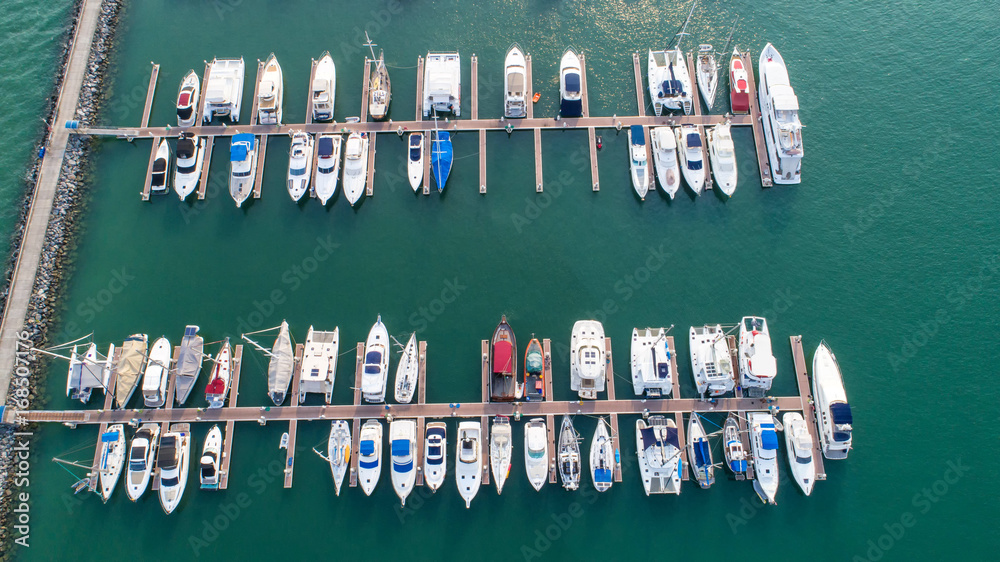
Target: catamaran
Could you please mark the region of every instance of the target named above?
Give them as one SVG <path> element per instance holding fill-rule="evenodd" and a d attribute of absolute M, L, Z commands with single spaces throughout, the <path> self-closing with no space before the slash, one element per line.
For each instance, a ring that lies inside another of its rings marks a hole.
<path fill-rule="evenodd" d="M 231 123 L 238 123 L 242 98 L 245 70 L 245 65 L 242 57 L 238 59 L 222 59 L 214 58 L 210 66 L 209 77 L 205 86 L 205 100 L 204 113 L 202 118 L 204 123 L 210 123 L 214 117 L 223 117 L 228 116 Z"/>
<path fill-rule="evenodd" d="M 307 393 L 314 393 L 323 394 L 327 405 L 331 402 L 335 382 L 339 347 L 339 326 L 332 331 L 317 331 L 310 325 L 305 342 L 300 372 L 299 395 L 299 404 L 304 403 Z"/>
<path fill-rule="evenodd" d="M 641 200 L 644 200 L 649 189 L 650 177 L 647 147 L 646 146 L 644 128 L 640 125 L 631 125 L 628 132 L 630 161 L 630 168 L 633 187 Z"/>
<path fill-rule="evenodd" d="M 730 413 L 724 425 L 723 431 L 724 453 L 727 466 L 736 478 L 741 480 L 744 479 L 747 469 L 747 459 L 746 454 L 740 434 L 739 422 L 735 413 Z"/>
<path fill-rule="evenodd" d="M 159 442 L 160 430 L 160 425 L 155 423 L 144 423 L 139 427 L 130 444 L 126 477 L 126 492 L 131 501 L 137 501 L 146 490 L 150 481 Z"/>
<path fill-rule="evenodd" d="M 501 494 L 512 465 L 512 430 L 508 416 L 496 416 L 492 422 L 490 437 L 490 460 L 491 470 L 497 489 L 498 495 Z"/>
<path fill-rule="evenodd" d="M 611 488 L 613 481 L 613 473 L 618 452 L 614 447 L 607 422 L 602 416 L 599 420 L 591 446 L 590 453 L 590 468 L 592 479 L 595 489 L 599 492 L 603 492 Z"/>
<path fill-rule="evenodd" d="M 430 117 L 432 110 L 438 113 L 452 113 L 456 118 L 461 116 L 461 62 L 459 53 L 432 53 L 428 52 L 425 60 L 423 81 L 424 93 L 422 105 L 422 113 L 424 118 Z"/>
<path fill-rule="evenodd" d="M 317 141 L 316 174 L 315 185 L 313 189 L 315 196 L 320 200 L 321 204 L 325 206 L 330 198 L 335 194 L 340 174 L 340 157 L 343 138 L 338 134 L 321 134 Z"/>
<path fill-rule="evenodd" d="M 200 98 L 200 81 L 197 74 L 192 68 L 183 78 L 178 93 L 177 102 L 176 106 L 178 123 L 178 127 L 189 127 L 195 124 L 197 117 L 198 105 Z"/>
<path fill-rule="evenodd" d="M 456 482 L 461 496 L 469 508 L 480 487 L 483 463 L 481 452 L 481 444 L 482 432 L 481 423 L 477 421 L 464 421 L 459 423 L 458 430 L 458 437 L 456 445 Z"/>
<path fill-rule="evenodd" d="M 159 144 L 157 150 L 150 173 L 150 189 L 153 194 L 165 194 L 170 188 L 169 184 L 171 163 L 171 155 L 167 139 L 162 139 Z"/>
<path fill-rule="evenodd" d="M 514 333 L 504 314 L 493 334 L 490 347 L 490 362 L 491 366 L 490 381 L 490 401 L 511 401 L 519 399 L 522 393 L 517 378 L 517 364 L 516 360 L 517 348 Z"/>
<path fill-rule="evenodd" d="M 213 409 L 221 408 L 224 404 L 229 390 L 231 371 L 231 350 L 228 337 L 226 338 L 220 351 L 214 359 L 215 363 L 212 374 L 206 387 L 206 399 L 208 402 L 208 408 Z"/>
<path fill-rule="evenodd" d="M 543 400 L 545 397 L 544 362 L 543 350 L 542 345 L 533 333 L 525 352 L 524 366 L 523 395 L 526 401 L 537 400 Z"/>
<path fill-rule="evenodd" d="M 156 464 L 159 470 L 159 496 L 161 505 L 167 515 L 173 512 L 178 505 L 184 492 L 188 475 L 191 440 L 190 428 L 189 424 L 174 424 L 163 435 L 161 439 Z"/>
<path fill-rule="evenodd" d="M 255 136 L 248 133 L 239 133 L 232 136 L 230 155 L 231 172 L 230 183 L 230 194 L 235 202 L 237 207 L 241 207 L 252 192 L 255 178 L 257 162 L 257 145 Z"/>
<path fill-rule="evenodd" d="M 565 489 L 570 491 L 579 489 L 582 462 L 579 444 L 579 436 L 576 432 L 570 417 L 563 415 L 558 446 L 557 461 L 562 485 Z"/>
<path fill-rule="evenodd" d="M 734 146 L 729 123 L 723 123 L 707 129 L 706 133 L 712 170 L 716 183 L 720 189 L 727 197 L 731 197 L 737 185 L 738 175 Z"/>
<path fill-rule="evenodd" d="M 654 113 L 659 117 L 665 109 L 672 110 L 682 110 L 687 114 L 691 114 L 691 83 L 683 53 L 678 47 L 672 50 L 660 51 L 648 50 L 647 73 L 647 78 L 649 86 L 649 94 L 653 104 Z"/>
<path fill-rule="evenodd" d="M 674 374 L 671 369 L 671 360 L 673 353 L 670 349 L 667 337 L 668 329 L 662 327 L 658 328 L 646 328 L 641 331 L 637 328 L 633 328 L 631 344 L 631 371 L 634 393 L 638 396 L 646 396 L 652 398 L 668 397 L 672 394 Z"/>
<path fill-rule="evenodd" d="M 797 184 L 801 182 L 801 162 L 803 155 L 802 127 L 798 115 L 799 105 L 794 91 L 790 85 L 786 66 L 781 56 L 771 43 L 767 43 L 760 56 L 758 68 L 760 79 L 758 90 L 760 109 L 772 179 L 775 184 Z"/>
<path fill-rule="evenodd" d="M 378 420 L 372 419 L 366 421 L 362 427 L 359 438 L 359 482 L 365 494 L 370 496 L 378 482 L 381 472 L 381 456 L 383 428 Z"/>
<path fill-rule="evenodd" d="M 720 324 L 712 325 L 707 325 L 700 326 L 691 326 L 689 333 L 690 355 L 693 374 L 699 395 L 720 396 L 733 390 L 735 385 L 735 380 L 730 350 L 726 335 Z"/>
<path fill-rule="evenodd" d="M 174 189 L 182 202 L 197 188 L 201 178 L 204 156 L 206 147 L 204 138 L 186 132 L 181 134 L 177 142 L 177 155 L 174 179 Z"/>
<path fill-rule="evenodd" d="M 704 188 L 706 179 L 701 135 L 696 126 L 685 124 L 675 129 L 675 133 L 682 171 L 687 184 L 696 195 L 700 195 Z"/>
<path fill-rule="evenodd" d="M 425 484 L 434 492 L 443 484 L 447 469 L 447 457 L 446 453 L 447 441 L 447 425 L 442 422 L 432 422 L 427 424 L 424 453 L 424 464 L 423 468 Z"/>
<path fill-rule="evenodd" d="M 401 501 L 401 505 L 405 506 L 406 499 L 413 489 L 417 471 L 415 467 L 416 453 L 416 424 L 414 420 L 393 420 L 390 424 L 391 470 L 391 478 L 395 492 Z"/>
<path fill-rule="evenodd" d="M 505 118 L 526 118 L 527 101 L 526 96 L 526 58 L 518 43 L 514 43 L 510 47 L 505 58 L 504 85 L 505 94 L 504 113 Z"/>
<path fill-rule="evenodd" d="M 767 504 L 775 504 L 775 497 L 779 483 L 777 460 L 778 441 L 773 418 L 769 412 L 749 412 L 750 439 L 755 479 L 753 486 L 761 500 Z"/>
<path fill-rule="evenodd" d="M 370 330 L 365 346 L 365 358 L 361 383 L 362 396 L 367 402 L 378 403 L 384 403 L 388 377 L 389 359 L 388 349 L 389 337 L 386 328 L 379 315 L 376 322 Z"/>
<path fill-rule="evenodd" d="M 395 378 L 394 391 L 394 396 L 396 401 L 403 404 L 410 403 L 417 386 L 419 365 L 416 333 L 414 332 L 409 339 L 403 350 L 403 353 L 398 364 Z"/>
<path fill-rule="evenodd" d="M 273 52 L 265 62 L 258 86 L 258 122 L 262 125 L 280 125 L 282 121 L 283 91 L 283 77 L 281 68 Z"/>
<path fill-rule="evenodd" d="M 409 183 L 414 192 L 418 190 L 423 179 L 424 155 L 424 133 L 414 132 L 408 135 L 408 161 L 407 166 Z"/>
<path fill-rule="evenodd" d="M 795 481 L 806 496 L 810 495 L 816 480 L 816 468 L 813 457 L 814 443 L 802 415 L 797 412 L 786 412 L 782 417 L 782 424 L 784 428 L 785 441 L 789 465 Z"/>
<path fill-rule="evenodd" d="M 668 196 L 673 199 L 680 185 L 680 170 L 677 158 L 676 142 L 673 130 L 668 126 L 656 127 L 650 129 L 651 145 L 657 178 L 661 187 Z"/>
<path fill-rule="evenodd" d="M 115 424 L 108 427 L 107 431 L 101 435 L 101 449 L 99 465 L 99 477 L 102 501 L 106 503 L 110 497 L 120 476 L 125 460 L 125 444 L 124 429 L 122 424 Z"/>
<path fill-rule="evenodd" d="M 776 374 L 776 364 L 772 352 L 771 342 L 766 321 L 763 317 L 743 317 L 740 324 L 739 341 L 739 367 L 741 375 L 741 384 L 747 396 L 760 397 L 767 393 L 770 389 Z"/>
<path fill-rule="evenodd" d="M 96 344 L 90 343 L 83 357 L 78 354 L 78 346 L 74 345 L 69 360 L 69 368 L 67 378 L 67 396 L 73 399 L 79 400 L 83 403 L 87 403 L 94 388 L 100 388 L 104 392 L 108 392 L 107 386 L 109 382 L 110 370 L 108 366 L 108 358 L 102 356 L 97 352 Z M 109 353 L 113 354 L 113 345 Z"/>
<path fill-rule="evenodd" d="M 432 133 L 431 150 L 431 165 L 437 189 L 439 193 L 443 191 L 451 171 L 453 163 L 453 148 L 449 131 L 435 129 Z"/>
<path fill-rule="evenodd" d="M 596 399 L 598 393 L 604 391 L 605 387 L 606 359 L 605 352 L 605 337 L 603 325 L 599 321 L 591 320 L 583 320 L 575 322 L 571 336 L 571 390 L 578 392 L 580 398 L 587 399 Z"/>
<path fill-rule="evenodd" d="M 222 433 L 218 425 L 213 425 L 208 432 L 203 448 L 200 460 L 200 485 L 201 489 L 206 489 L 215 490 L 219 489 L 220 477 L 220 466 L 222 454 L 223 438 Z"/>
<path fill-rule="evenodd" d="M 313 121 L 329 121 L 333 120 L 335 104 L 336 80 L 336 69 L 335 64 L 329 52 L 325 50 L 316 64 L 311 90 L 311 104 Z"/>
<path fill-rule="evenodd" d="M 714 472 L 714 467 L 710 443 L 698 413 L 691 413 L 688 428 L 688 436 L 691 468 L 700 487 L 707 490 L 715 481 Z"/>
<path fill-rule="evenodd" d="M 154 343 L 144 372 L 142 388 L 145 406 L 153 408 L 163 406 L 167 398 L 167 389 L 171 360 L 172 348 L 168 340 L 164 337 L 160 337 Z"/>
<path fill-rule="evenodd" d="M 680 462 L 681 446 L 679 442 L 675 421 L 658 415 L 649 417 L 648 421 L 641 418 L 636 421 L 636 444 L 641 476 L 646 495 L 657 494 L 681 494 L 681 471 L 683 467 Z"/>
<path fill-rule="evenodd" d="M 701 44 L 697 55 L 696 66 L 696 76 L 699 89 L 704 100 L 707 110 L 711 111 L 716 97 L 718 82 L 718 64 L 715 51 L 711 44 Z"/>
<path fill-rule="evenodd" d="M 853 419 L 850 405 L 847 400 L 842 374 L 836 358 L 825 342 L 821 341 L 814 355 L 812 366 L 812 388 L 815 405 L 816 422 L 819 429 L 819 440 L 825 457 L 829 459 L 846 459 L 852 446 Z"/>
<path fill-rule="evenodd" d="M 313 140 L 311 135 L 302 131 L 293 133 L 289 154 L 289 164 L 287 174 L 287 187 L 290 197 L 295 201 L 299 201 L 309 188 L 310 176 L 312 170 L 313 148 Z"/>
<path fill-rule="evenodd" d="M 137 386 L 145 365 L 147 354 L 147 334 L 133 334 L 124 341 L 116 368 L 117 372 L 114 391 L 115 395 L 115 400 L 119 409 L 124 409 L 127 405 Z"/>
<path fill-rule="evenodd" d="M 567 48 L 560 61 L 560 117 L 583 117 L 582 92 L 582 71 L 581 62 L 578 55 L 574 49 Z"/>
<path fill-rule="evenodd" d="M 549 467 L 549 455 L 546 424 L 544 418 L 533 418 L 524 425 L 525 458 L 525 467 L 529 482 L 536 491 L 540 491 L 548 479 Z"/>
<path fill-rule="evenodd" d="M 343 168 L 343 179 L 344 193 L 352 206 L 356 204 L 366 190 L 369 144 L 368 133 L 360 133 L 355 131 L 350 133 L 346 144 L 345 155 L 345 160 Z"/>
<path fill-rule="evenodd" d="M 181 343 L 177 362 L 175 366 L 175 391 L 177 404 L 181 405 L 185 403 L 191 392 L 200 374 L 205 356 L 203 352 L 204 342 L 202 336 L 198 335 L 199 327 L 195 325 L 187 325 Z"/>

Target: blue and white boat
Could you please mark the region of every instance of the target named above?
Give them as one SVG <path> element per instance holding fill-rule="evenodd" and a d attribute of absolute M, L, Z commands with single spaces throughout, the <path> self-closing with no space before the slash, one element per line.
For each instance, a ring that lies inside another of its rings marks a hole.
<path fill-rule="evenodd" d="M 581 63 L 578 55 L 571 47 L 564 52 L 560 62 L 560 116 L 565 117 L 583 117 Z"/>
<path fill-rule="evenodd" d="M 755 480 L 753 485 L 756 492 L 762 501 L 767 504 L 776 504 L 775 498 L 779 483 L 777 458 L 778 440 L 772 415 L 767 412 L 751 412 L 749 415 L 751 443 Z"/>
<path fill-rule="evenodd" d="M 657 494 L 680 494 L 683 466 L 680 459 L 681 451 L 675 420 L 659 416 L 650 416 L 647 421 L 641 418 L 636 421 L 636 434 L 637 452 L 642 480 L 646 495 Z"/>
<path fill-rule="evenodd" d="M 697 413 L 692 413 L 689 421 L 688 434 L 691 467 L 701 488 L 708 489 L 714 482 L 714 468 L 710 442 Z"/>
<path fill-rule="evenodd" d="M 453 149 L 449 132 L 443 131 L 435 130 L 432 137 L 431 158 L 431 165 L 438 191 L 442 193 L 452 168 L 453 160 Z"/>
<path fill-rule="evenodd" d="M 591 446 L 590 453 L 590 469 L 594 487 L 599 492 L 603 492 L 611 488 L 613 481 L 613 474 L 617 452 L 614 448 L 607 421 L 603 417 L 599 419 Z"/>
<path fill-rule="evenodd" d="M 739 421 L 735 413 L 730 413 L 724 425 L 723 431 L 724 451 L 727 466 L 737 479 L 744 479 L 747 468 L 746 453 L 740 435 Z"/>
<path fill-rule="evenodd" d="M 404 507 L 407 497 L 413 489 L 416 476 L 415 462 L 416 442 L 416 426 L 414 420 L 394 420 L 390 424 L 391 462 L 391 477 L 394 488 Z"/>
<path fill-rule="evenodd" d="M 817 424 L 819 429 L 819 440 L 824 456 L 829 459 L 846 459 L 852 446 L 853 416 L 847 398 L 842 375 L 837 360 L 825 341 L 821 341 L 815 353 L 812 368 L 812 386 Z"/>
<path fill-rule="evenodd" d="M 231 166 L 230 193 L 239 208 L 252 192 L 256 171 L 257 157 L 255 136 L 248 133 L 241 133 L 233 136 L 231 146 Z"/>
<path fill-rule="evenodd" d="M 359 440 L 359 482 L 366 495 L 370 495 L 377 484 L 381 473 L 381 449 L 383 429 L 381 423 L 377 420 L 372 419 L 365 422 L 361 429 Z"/>

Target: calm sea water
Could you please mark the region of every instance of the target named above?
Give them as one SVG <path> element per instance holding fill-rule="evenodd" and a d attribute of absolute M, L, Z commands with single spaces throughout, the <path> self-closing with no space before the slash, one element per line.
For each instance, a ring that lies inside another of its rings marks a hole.
<path fill-rule="evenodd" d="M 689 325 L 766 315 L 780 371 L 775 394 L 795 393 L 787 336 L 802 333 L 808 358 L 823 337 L 838 355 L 856 417 L 855 449 L 847 462 L 827 462 L 827 477 L 807 499 L 786 479 L 774 508 L 761 508 L 749 484 L 721 480 L 708 492 L 688 483 L 679 497 L 644 497 L 635 462 L 633 417 L 620 420 L 624 481 L 598 496 L 587 481 L 579 494 L 550 484 L 537 494 L 526 481 L 518 438 L 511 478 L 502 497 L 486 486 L 466 511 L 451 478 L 433 497 L 413 497 L 401 511 L 386 472 L 372 498 L 353 488 L 334 498 L 328 467 L 308 449 L 325 444 L 327 422 L 300 424 L 294 488 L 281 488 L 281 423 L 237 427 L 228 492 L 201 493 L 193 474 L 179 511 L 165 517 L 152 493 L 133 505 L 119 489 L 108 504 L 70 493 L 73 477 L 49 460 L 54 456 L 90 462 L 96 428 L 41 427 L 34 442 L 31 475 L 31 548 L 16 551 L 25 559 L 125 557 L 141 552 L 165 559 L 270 557 L 564 559 L 676 557 L 772 559 L 937 559 L 960 552 L 970 559 L 987 559 L 1000 545 L 988 501 L 996 481 L 994 368 L 998 308 L 997 137 L 996 5 L 926 0 L 908 4 L 703 2 L 695 13 L 684 48 L 708 41 L 722 47 L 735 14 L 742 16 L 734 42 L 756 53 L 770 40 L 783 54 L 800 101 L 807 153 L 801 186 L 760 189 L 749 130 L 735 131 L 741 182 L 731 202 L 715 196 L 635 199 L 628 178 L 626 136 L 607 129 L 600 157 L 601 192 L 591 192 L 585 132 L 543 133 L 545 195 L 535 195 L 531 135 L 488 134 L 488 196 L 478 194 L 477 135 L 457 134 L 455 167 L 444 196 L 413 196 L 405 182 L 403 140 L 379 137 L 375 195 L 354 210 L 339 195 L 328 209 L 290 202 L 283 188 L 288 139 L 270 141 L 262 199 L 238 211 L 226 194 L 226 149 L 217 142 L 206 202 L 180 204 L 170 195 L 144 205 L 139 199 L 150 143 L 102 142 L 73 273 L 51 339 L 63 341 L 92 332 L 105 345 L 138 331 L 178 341 L 185 323 L 198 323 L 209 342 L 288 321 L 299 343 L 309 327 L 340 330 L 345 349 L 364 337 L 378 313 L 398 339 L 417 329 L 428 344 L 429 402 L 477 401 L 479 395 L 479 345 L 505 313 L 524 347 L 531 334 L 554 340 L 555 398 L 569 400 L 567 345 L 574 320 L 597 316 L 614 342 L 618 396 L 628 396 L 628 337 L 633 326 L 675 324 L 683 395 L 693 396 L 686 332 Z M 385 50 L 394 86 L 392 118 L 413 118 L 416 56 L 431 50 L 461 51 L 468 112 L 469 54 L 479 55 L 482 115 L 501 115 L 502 63 L 513 40 L 532 54 L 539 116 L 556 111 L 558 58 L 568 44 L 586 50 L 593 115 L 632 114 L 635 101 L 630 52 L 665 45 L 682 24 L 689 5 L 671 2 L 511 1 L 479 6 L 456 2 L 322 3 L 221 0 L 209 2 L 135 2 L 125 10 L 106 123 L 134 126 L 140 122 L 151 60 L 162 64 L 151 123 L 174 123 L 172 100 L 182 74 L 214 56 L 262 59 L 274 51 L 285 70 L 285 122 L 301 122 L 305 113 L 310 58 L 330 49 L 338 68 L 337 119 L 360 113 L 364 29 Z M 4 61 L 3 123 L 24 142 L 34 137 L 64 15 L 23 0 L 4 25 L 25 54 Z M 264 358 L 247 351 L 239 404 L 267 404 Z M 4 201 L 13 201 L 28 154 L 10 149 L 0 156 Z M 75 407 L 62 396 L 65 364 L 52 364 L 47 407 Z M 342 360 L 333 402 L 351 401 L 351 356 Z M 589 442 L 597 421 L 578 415 L 576 425 Z M 253 71 L 248 70 L 244 115 L 250 112 Z M 197 448 L 209 427 L 195 426 Z"/>

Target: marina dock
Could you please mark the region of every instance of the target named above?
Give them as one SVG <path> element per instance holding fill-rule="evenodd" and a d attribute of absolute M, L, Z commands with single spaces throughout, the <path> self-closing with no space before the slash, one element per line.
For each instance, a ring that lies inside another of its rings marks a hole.
<path fill-rule="evenodd" d="M 360 120 L 362 123 L 367 122 L 369 101 L 370 73 L 370 66 L 372 61 L 366 55 L 364 62 L 362 86 L 362 94 L 361 98 L 362 104 L 360 114 Z"/>
<path fill-rule="evenodd" d="M 680 450 L 681 460 L 682 480 L 689 480 L 688 449 L 685 436 L 685 428 L 683 412 L 674 412 L 677 429 L 678 442 L 681 444 Z M 678 376 L 677 356 L 675 344 L 673 336 L 665 336 L 668 344 L 668 349 L 673 350 L 670 356 L 672 379 L 672 398 L 676 400 L 681 400 L 680 387 Z M 693 411 L 690 415 L 696 415 Z"/>
<path fill-rule="evenodd" d="M 790 343 L 795 369 L 796 380 L 802 402 L 800 409 L 804 418 L 814 445 L 813 452 L 813 459 L 816 469 L 816 480 L 826 480 L 825 468 L 818 431 L 814 406 L 811 395 L 811 387 L 806 366 L 805 356 L 802 348 L 801 335 L 796 336 L 790 336 Z"/>
<path fill-rule="evenodd" d="M 773 185 L 767 153 L 762 121 L 757 91 L 750 52 L 746 51 L 741 54 L 742 63 L 747 70 L 747 74 L 749 94 L 751 126 L 752 125 L 762 187 L 772 187 Z"/>
<path fill-rule="evenodd" d="M 232 420 L 227 420 L 224 437 L 223 450 L 220 469 L 220 475 L 219 488 L 223 490 L 227 489 L 232 448 L 234 437 L 235 422 Z M 221 411 L 227 409 L 232 409 L 237 407 L 238 390 L 242 364 L 243 345 L 239 344 L 234 347 L 232 366 L 232 375 L 231 388 L 229 398 L 229 403 L 227 407 L 214 410 L 204 410 L 204 412 Z"/>
<path fill-rule="evenodd" d="M 314 57 L 311 61 L 311 65 L 310 76 L 307 91 L 307 98 L 305 124 L 311 124 L 313 120 L 313 109 L 312 86 L 315 79 L 315 75 L 318 62 Z"/>
<path fill-rule="evenodd" d="M 612 413 L 610 416 L 611 436 L 615 455 L 614 482 L 621 482 L 621 452 L 619 426 L 617 414 Z M 606 347 L 606 390 L 609 402 L 616 400 L 614 381 L 613 356 L 612 352 L 611 339 L 606 337 L 605 341 Z"/>
<path fill-rule="evenodd" d="M 155 91 L 155 86 L 157 81 L 160 64 L 153 63 L 144 107 L 144 111 L 142 116 L 141 127 L 147 127 L 148 125 L 152 105 Z"/>
<path fill-rule="evenodd" d="M 733 366 L 734 388 L 734 394 L 738 399 L 743 397 L 741 385 L 741 376 L 738 369 L 739 361 L 737 340 L 735 335 L 726 335 L 727 343 L 729 347 L 731 364 Z M 749 435 L 747 421 L 747 411 L 736 411 L 739 425 L 741 443 L 749 461 L 750 449 Z M 750 479 L 754 479 L 754 471 L 752 462 L 747 462 L 746 478 Z M 744 479 L 741 475 L 737 475 L 735 479 L 740 480 Z"/>
<path fill-rule="evenodd" d="M 358 469 L 359 455 L 353 452 L 359 451 L 359 445 L 361 425 L 361 416 L 355 416 L 353 420 L 352 433 L 352 449 L 349 486 L 355 488 L 358 484 Z M 355 383 L 353 387 L 354 395 L 353 401 L 355 409 L 361 409 L 361 394 L 363 370 L 364 350 L 364 342 L 358 342 L 357 347 L 355 377 Z M 377 416 L 382 414 L 382 412 L 375 414 Z"/>
<path fill-rule="evenodd" d="M 205 149 L 202 166 L 201 176 L 196 195 L 198 200 L 204 200 L 206 195 L 209 172 L 215 137 L 213 136 L 207 136 L 205 139 Z"/>
<path fill-rule="evenodd" d="M 479 179 L 480 177 L 479 191 L 482 195 L 486 193 L 486 130 L 479 130 Z M 471 112 L 472 119 L 477 120 L 479 115 L 478 108 L 478 59 L 474 53 L 472 57 L 471 67 L 472 71 L 471 78 L 472 83 Z"/>
<path fill-rule="evenodd" d="M 297 420 L 289 420 L 288 440 L 286 448 L 286 459 L 284 467 L 284 488 L 291 488 L 293 479 L 293 475 L 297 426 Z M 299 401 L 299 388 L 304 348 L 304 344 L 296 344 L 295 348 L 292 375 L 292 379 L 290 383 L 291 390 L 290 397 L 292 406 L 297 408 Z"/>

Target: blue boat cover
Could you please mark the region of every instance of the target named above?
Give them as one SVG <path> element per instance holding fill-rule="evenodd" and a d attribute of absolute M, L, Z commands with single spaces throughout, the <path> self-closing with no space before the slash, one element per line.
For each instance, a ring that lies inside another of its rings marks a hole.
<path fill-rule="evenodd" d="M 360 444 L 360 453 L 363 455 L 370 455 L 374 454 L 375 450 L 375 445 L 373 440 L 363 440 Z"/>
<path fill-rule="evenodd" d="M 730 468 L 735 472 L 745 472 L 747 468 L 746 460 L 735 460 L 730 463 Z"/>
<path fill-rule="evenodd" d="M 642 428 L 640 431 L 642 442 L 643 450 L 647 449 L 652 446 L 656 443 L 656 439 L 652 428 Z"/>
<path fill-rule="evenodd" d="M 849 403 L 839 402 L 831 404 L 830 408 L 833 421 L 833 423 L 838 425 L 845 424 L 852 424 L 852 415 Z"/>
<path fill-rule="evenodd" d="M 766 450 L 777 450 L 778 446 L 778 441 L 776 433 L 773 429 L 763 429 L 761 436 L 762 447 Z M 762 424 L 763 427 L 771 424 Z"/>
<path fill-rule="evenodd" d="M 185 328 L 184 337 L 191 337 L 196 335 L 198 331 L 198 327 L 193 326 L 189 326 Z M 141 340 L 141 338 L 129 338 L 129 341 Z"/>
<path fill-rule="evenodd" d="M 409 440 L 403 439 L 394 439 L 391 444 L 391 452 L 392 456 L 405 456 L 410 454 L 410 444 Z"/>
<path fill-rule="evenodd" d="M 662 362 L 657 364 L 657 370 L 658 378 L 662 379 L 669 378 L 669 363 Z"/>
<path fill-rule="evenodd" d="M 695 462 L 695 466 L 699 468 L 704 467 L 710 464 L 710 456 L 707 439 L 700 439 L 694 443 Z"/>
<path fill-rule="evenodd" d="M 431 160 L 436 184 L 439 192 L 443 191 L 452 167 L 453 159 L 453 149 L 449 132 L 445 131 L 435 131 L 432 140 Z"/>
<path fill-rule="evenodd" d="M 582 100 L 561 100 L 560 113 L 563 117 L 582 117 Z"/>
<path fill-rule="evenodd" d="M 119 432 L 115 431 L 111 432 L 106 432 L 101 435 L 101 442 L 104 443 L 114 442 L 118 440 Z"/>
<path fill-rule="evenodd" d="M 609 483 L 612 481 L 612 475 L 610 469 L 602 468 L 597 468 L 594 472 L 594 478 L 596 482 Z"/>
<path fill-rule="evenodd" d="M 567 73 L 565 76 L 565 88 L 568 93 L 579 93 L 581 90 L 581 79 L 580 74 L 576 73 Z"/>
<path fill-rule="evenodd" d="M 688 169 L 693 170 L 701 170 L 703 166 L 703 164 L 701 160 L 698 160 L 694 161 L 688 161 Z"/>
<path fill-rule="evenodd" d="M 684 94 L 682 83 L 678 80 L 665 80 L 662 84 L 662 92 L 664 96 L 678 96 Z"/>
<path fill-rule="evenodd" d="M 318 141 L 318 156 L 331 156 L 333 153 L 333 139 L 330 137 L 320 137 Z"/>
<path fill-rule="evenodd" d="M 378 374 L 381 370 L 379 365 L 370 365 L 370 364 L 365 366 L 364 372 L 367 374 Z"/>
<path fill-rule="evenodd" d="M 674 446 L 674 447 L 680 448 L 678 437 L 677 429 L 668 427 L 665 442 Z"/>
<path fill-rule="evenodd" d="M 231 147 L 231 161 L 243 161 L 247 158 L 249 149 L 253 147 L 255 139 L 254 135 L 247 133 L 233 135 Z"/>
<path fill-rule="evenodd" d="M 371 351 L 366 354 L 366 363 L 371 364 L 379 364 L 381 361 L 381 352 L 377 351 Z"/>
<path fill-rule="evenodd" d="M 699 134 L 695 133 L 689 133 L 687 136 L 687 143 L 688 147 L 701 147 L 702 145 L 701 138 Z"/>
<path fill-rule="evenodd" d="M 378 467 L 379 463 L 378 460 L 367 462 L 363 460 L 362 459 L 359 463 L 360 467 L 365 469 L 369 469 Z"/>
<path fill-rule="evenodd" d="M 644 146 L 645 144 L 645 140 L 643 131 L 643 127 L 640 125 L 631 125 L 630 130 L 632 137 L 631 141 L 633 145 Z"/>

